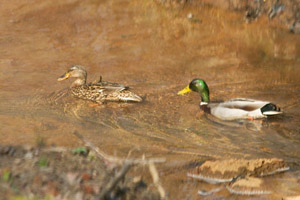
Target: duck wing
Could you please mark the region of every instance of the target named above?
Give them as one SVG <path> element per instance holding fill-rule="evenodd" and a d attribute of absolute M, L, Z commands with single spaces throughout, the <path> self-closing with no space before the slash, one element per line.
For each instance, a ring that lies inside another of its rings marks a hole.
<path fill-rule="evenodd" d="M 275 105 L 275 104 L 265 101 L 241 98 L 236 98 L 238 99 L 231 99 L 231 100 L 220 103 L 210 103 L 209 102 L 208 107 L 210 110 L 211 114 L 223 120 L 234 120 L 238 119 L 257 118 L 262 118 L 267 116 L 268 115 L 272 115 L 281 114 L 280 108 Z"/>
<path fill-rule="evenodd" d="M 270 103 L 271 102 L 257 100 L 244 98 L 234 98 L 236 99 L 232 99 L 219 104 L 221 106 L 225 108 L 232 109 L 236 109 L 243 110 L 249 112 L 259 109 L 266 105 Z"/>
<path fill-rule="evenodd" d="M 122 85 L 122 84 L 106 81 L 102 81 L 101 77 L 100 80 L 98 82 L 94 83 L 89 83 L 88 86 L 91 87 L 98 87 L 98 89 L 104 89 L 108 90 L 121 91 L 129 89 L 129 87 L 127 86 Z"/>
<path fill-rule="evenodd" d="M 91 100 L 98 102 L 111 101 L 121 101 L 125 102 L 129 101 L 134 102 L 141 102 L 142 98 L 127 89 L 129 88 L 119 84 L 108 82 L 101 82 L 101 84 L 95 84 L 89 85 L 85 88 L 90 97 L 91 95 Z"/>
<path fill-rule="evenodd" d="M 121 85 L 117 85 L 101 84 L 91 84 L 86 87 L 86 91 L 87 89 L 89 92 L 101 95 L 108 95 L 112 93 L 119 92 L 123 91 L 128 89 L 128 88 Z"/>

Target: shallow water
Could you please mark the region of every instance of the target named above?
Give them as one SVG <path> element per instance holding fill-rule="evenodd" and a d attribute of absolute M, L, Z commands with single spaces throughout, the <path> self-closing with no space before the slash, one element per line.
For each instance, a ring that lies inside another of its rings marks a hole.
<path fill-rule="evenodd" d="M 163 184 L 171 199 L 197 198 L 197 190 L 207 186 L 186 177 L 186 171 L 194 165 L 207 159 L 230 158 L 281 158 L 290 163 L 294 170 L 299 169 L 300 157 L 300 86 L 299 82 L 300 72 L 300 37 L 275 26 L 277 21 L 269 21 L 263 18 L 253 24 L 244 24 L 242 14 L 228 12 L 211 8 L 194 8 L 187 6 L 183 8 L 165 9 L 152 2 L 122 0 L 108 1 L 86 1 L 66 0 L 54 3 L 48 0 L 36 2 L 4 1 L 5 6 L 0 7 L 2 15 L 0 22 L 0 94 L 1 144 L 36 144 L 42 141 L 48 145 L 77 146 L 84 144 L 72 135 L 72 131 L 77 130 L 88 139 L 107 153 L 124 156 L 132 149 L 132 156 L 163 157 L 169 159 L 166 164 L 158 166 Z M 179 97 L 176 93 L 196 77 L 203 78 L 209 84 L 212 100 L 244 97 L 272 101 L 282 108 L 285 115 L 266 120 L 227 122 L 218 121 L 202 113 L 199 109 L 199 94 L 191 94 Z M 117 82 L 130 86 L 132 90 L 144 98 L 144 102 L 139 104 L 121 103 L 109 103 L 95 107 L 90 107 L 88 102 L 76 99 L 66 93 L 71 81 L 57 82 L 57 78 L 65 72 L 72 64 L 82 64 L 88 69 L 88 81 L 97 80 L 101 74 L 104 80 Z M 190 20 L 186 17 L 189 12 L 193 13 L 196 20 Z M 178 184 L 182 190 L 178 194 Z M 290 194 L 288 189 L 282 194 Z"/>

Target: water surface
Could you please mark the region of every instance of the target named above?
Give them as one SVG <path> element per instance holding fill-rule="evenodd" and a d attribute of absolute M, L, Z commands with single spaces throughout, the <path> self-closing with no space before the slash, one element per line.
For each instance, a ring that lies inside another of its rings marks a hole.
<path fill-rule="evenodd" d="M 206 185 L 186 177 L 186 173 L 194 164 L 209 159 L 232 158 L 281 158 L 290 163 L 296 171 L 300 162 L 300 107 L 300 70 L 299 66 L 300 40 L 299 35 L 293 35 L 275 26 L 277 22 L 262 18 L 253 24 L 245 24 L 241 13 L 232 13 L 207 7 L 195 8 L 187 6 L 183 8 L 166 9 L 148 1 L 110 0 L 102 1 L 86 1 L 66 0 L 57 2 L 49 1 L 12 1 L 5 0 L 1 9 L 2 17 L 0 21 L 0 94 L 1 144 L 36 144 L 42 140 L 48 145 L 56 145 L 72 147 L 84 145 L 81 141 L 72 135 L 72 131 L 77 130 L 101 149 L 111 154 L 126 156 L 131 149 L 132 156 L 163 157 L 169 159 L 166 164 L 158 166 L 163 184 L 171 199 L 198 198 L 197 191 Z M 228 122 L 218 121 L 206 115 L 199 110 L 200 97 L 197 93 L 179 97 L 176 93 L 196 77 L 205 79 L 209 86 L 212 99 L 216 100 L 243 97 L 264 100 L 271 100 L 283 109 L 285 115 L 267 120 Z M 88 69 L 88 81 L 97 80 L 101 74 L 104 80 L 117 82 L 131 86 L 132 90 L 144 98 L 144 102 L 139 104 L 121 103 L 109 103 L 95 107 L 90 107 L 90 103 L 75 98 L 66 93 L 71 81 L 57 82 L 57 78 L 65 72 L 72 64 L 82 64 Z M 186 17 L 189 12 L 193 13 L 196 20 L 191 20 Z M 287 189 L 283 194 L 290 194 Z M 178 186 L 182 191 L 178 193 Z"/>

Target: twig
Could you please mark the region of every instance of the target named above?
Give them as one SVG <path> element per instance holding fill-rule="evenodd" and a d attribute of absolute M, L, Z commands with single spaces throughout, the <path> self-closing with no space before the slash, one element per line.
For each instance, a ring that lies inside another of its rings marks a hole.
<path fill-rule="evenodd" d="M 165 199 L 166 197 L 166 193 L 164 189 L 161 185 L 159 178 L 158 172 L 154 164 L 155 163 L 149 163 L 149 170 L 153 180 L 153 182 L 157 189 L 160 195 L 161 199 Z"/>
<path fill-rule="evenodd" d="M 111 156 L 105 153 L 98 148 L 90 142 L 83 137 L 78 131 L 74 131 L 73 134 L 83 141 L 86 145 L 90 147 L 93 151 L 95 151 L 98 157 L 105 162 L 108 163 L 110 162 L 115 164 L 122 165 L 125 163 L 123 162 L 127 162 L 134 165 L 135 164 L 139 164 L 146 165 L 152 163 L 161 163 L 166 161 L 166 159 L 164 158 L 154 158 L 144 159 L 146 158 L 141 159 L 137 159 L 121 158 Z"/>
<path fill-rule="evenodd" d="M 42 149 L 44 150 L 42 151 L 49 152 L 58 152 L 59 153 L 68 151 L 68 148 L 62 147 L 46 147 Z"/>
<path fill-rule="evenodd" d="M 107 162 L 108 161 L 107 157 L 109 157 L 109 156 L 105 154 L 105 153 L 101 151 L 93 144 L 84 138 L 78 131 L 74 131 L 73 134 L 83 141 L 86 145 L 90 147 L 93 151 L 95 151 L 97 156 L 102 160 L 104 160 L 104 162 Z"/>
<path fill-rule="evenodd" d="M 100 200 L 105 198 L 105 196 L 111 192 L 116 186 L 120 180 L 124 178 L 126 174 L 129 170 L 133 164 L 125 162 L 123 166 L 120 171 L 116 174 L 114 178 L 113 178 L 107 183 L 105 188 L 103 189 L 99 195 L 99 198 Z"/>
<path fill-rule="evenodd" d="M 199 195 L 204 196 L 208 196 L 218 192 L 224 189 L 226 187 L 223 186 L 221 187 L 220 187 L 207 191 L 203 190 L 199 190 L 198 193 Z"/>

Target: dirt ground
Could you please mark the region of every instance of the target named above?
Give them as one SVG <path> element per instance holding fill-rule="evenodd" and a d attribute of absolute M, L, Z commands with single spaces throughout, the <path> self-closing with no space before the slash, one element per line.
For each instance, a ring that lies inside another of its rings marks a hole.
<path fill-rule="evenodd" d="M 111 169 L 86 148 L 68 149 L 64 148 L 52 147 L 45 148 L 13 146 L 0 146 L 0 173 L 1 177 L 0 184 L 0 199 L 26 200 L 24 199 L 71 199 L 75 200 L 86 199 L 160 199 L 159 194 L 145 182 L 141 176 L 126 175 L 109 191 L 101 198 L 103 192 L 119 171 L 119 167 L 115 167 Z"/>
<path fill-rule="evenodd" d="M 296 0 L 234 0 L 156 0 L 157 2 L 162 4 L 167 7 L 180 7 L 190 5 L 194 7 L 209 6 L 220 8 L 225 10 L 229 10 L 241 12 L 245 12 L 244 17 L 245 22 L 249 23 L 253 22 L 262 16 L 266 16 L 270 21 L 273 20 L 279 21 L 282 26 L 294 33 L 300 33 L 300 2 Z"/>

